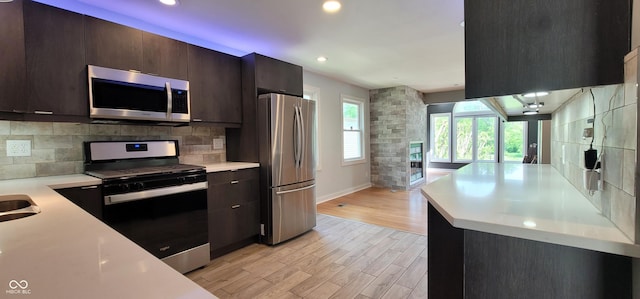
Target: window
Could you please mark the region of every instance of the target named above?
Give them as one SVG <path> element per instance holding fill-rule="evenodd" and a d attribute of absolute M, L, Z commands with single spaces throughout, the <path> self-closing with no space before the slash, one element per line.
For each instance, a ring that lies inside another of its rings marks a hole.
<path fill-rule="evenodd" d="M 448 113 L 435 113 L 430 116 L 430 161 L 439 162 L 451 162 L 450 155 L 450 137 L 451 127 L 450 129 L 451 115 Z"/>
<path fill-rule="evenodd" d="M 505 122 L 502 126 L 502 134 L 503 138 L 502 151 L 503 156 L 502 160 L 506 162 L 517 162 L 519 163 L 523 161 L 523 158 L 526 154 L 527 121 L 519 121 L 517 122 Z"/>
<path fill-rule="evenodd" d="M 320 159 L 320 155 L 319 148 L 320 150 L 319 125 L 319 100 L 318 102 L 320 88 L 319 88 L 304 84 L 303 98 L 309 100 L 314 101 L 316 105 L 315 114 L 315 118 L 313 130 L 312 135 L 313 133 L 314 146 L 313 150 L 316 161 L 316 170 L 321 170 Z"/>
<path fill-rule="evenodd" d="M 365 160 L 364 153 L 364 106 L 363 102 L 352 98 L 348 98 L 343 96 L 342 101 L 343 148 L 343 164 L 349 164 L 352 162 L 362 162 Z"/>
<path fill-rule="evenodd" d="M 453 153 L 453 162 L 466 163 L 477 161 L 488 161 L 497 162 L 497 157 L 496 153 L 497 145 L 497 135 L 498 123 L 497 118 L 492 111 L 480 102 L 475 101 L 458 102 L 453 109 L 454 123 L 452 135 Z"/>

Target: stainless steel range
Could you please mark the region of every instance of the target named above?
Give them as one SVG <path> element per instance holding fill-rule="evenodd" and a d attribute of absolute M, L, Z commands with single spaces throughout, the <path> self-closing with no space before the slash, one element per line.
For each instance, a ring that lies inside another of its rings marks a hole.
<path fill-rule="evenodd" d="M 110 141 L 88 142 L 84 143 L 85 157 L 85 173 L 92 176 L 102 179 L 104 200 L 103 221 L 107 224 L 180 272 L 184 273 L 205 265 L 210 261 L 208 237 L 207 200 L 207 185 L 206 170 L 202 166 L 179 164 L 179 149 L 177 140 L 159 140 L 157 141 Z"/>

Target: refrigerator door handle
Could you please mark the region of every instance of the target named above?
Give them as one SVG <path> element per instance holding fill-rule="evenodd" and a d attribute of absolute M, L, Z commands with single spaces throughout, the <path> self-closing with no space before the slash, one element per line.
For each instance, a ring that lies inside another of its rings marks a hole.
<path fill-rule="evenodd" d="M 295 164 L 296 168 L 299 168 L 301 163 L 302 146 L 301 141 L 302 138 L 301 135 L 302 134 L 301 129 L 302 124 L 301 121 L 301 117 L 302 117 L 300 109 L 298 106 L 294 106 L 295 110 L 295 145 L 294 143 L 295 149 L 294 153 L 295 157 Z"/>
<path fill-rule="evenodd" d="M 302 107 L 300 106 L 298 107 L 300 118 L 299 116 L 300 122 L 300 146 L 299 153 L 300 151 L 299 159 L 298 164 L 299 162 L 299 167 L 302 168 L 302 162 L 305 157 L 304 158 L 305 149 L 304 151 L 305 145 L 305 137 L 306 139 L 305 132 L 305 127 L 304 123 L 305 123 L 304 117 L 302 111 Z"/>
<path fill-rule="evenodd" d="M 296 192 L 312 188 L 316 187 L 315 186 L 315 184 L 310 185 L 305 187 L 289 190 L 285 191 L 280 191 L 276 192 L 276 195 L 280 195 L 289 193 Z"/>

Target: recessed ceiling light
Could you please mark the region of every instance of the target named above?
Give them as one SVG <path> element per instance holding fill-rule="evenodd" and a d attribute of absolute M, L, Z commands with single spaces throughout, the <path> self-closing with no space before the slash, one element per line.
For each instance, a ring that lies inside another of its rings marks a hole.
<path fill-rule="evenodd" d="M 324 11 L 331 13 L 337 12 L 341 7 L 341 3 L 338 1 L 326 1 L 323 3 L 323 7 Z"/>
<path fill-rule="evenodd" d="M 544 106 L 544 102 L 539 102 L 537 103 L 528 103 L 528 107 L 533 109 L 540 108 Z"/>
<path fill-rule="evenodd" d="M 173 6 L 177 4 L 177 0 L 159 0 L 161 3 L 169 6 Z"/>
<path fill-rule="evenodd" d="M 537 225 L 534 221 L 528 220 L 523 222 L 523 225 L 530 228 L 535 228 Z"/>
<path fill-rule="evenodd" d="M 319 56 L 317 59 L 318 62 L 325 62 L 329 59 L 327 57 L 323 56 Z"/>
<path fill-rule="evenodd" d="M 545 96 L 549 94 L 549 92 L 543 91 L 539 92 L 533 92 L 524 94 L 523 96 L 528 98 L 535 97 L 540 97 Z"/>

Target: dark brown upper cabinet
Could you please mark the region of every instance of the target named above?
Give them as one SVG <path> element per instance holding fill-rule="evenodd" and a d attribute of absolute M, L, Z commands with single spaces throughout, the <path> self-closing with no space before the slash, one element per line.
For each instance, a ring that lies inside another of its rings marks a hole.
<path fill-rule="evenodd" d="M 26 110 L 25 91 L 26 71 L 23 12 L 23 2 L 19 0 L 7 3 L 0 3 L 0 18 L 2 24 L 0 27 L 0 39 L 3 43 L 0 47 L 0 64 L 2 71 L 0 71 L 0 111 L 7 112 L 21 112 Z"/>
<path fill-rule="evenodd" d="M 80 116 L 88 117 L 87 79 L 84 48 L 84 21 L 82 15 L 27 0 L 24 7 L 24 20 L 26 52 L 27 90 L 28 113 L 43 114 L 35 117 Z"/>
<path fill-rule="evenodd" d="M 143 71 L 143 32 L 136 29 L 92 17 L 85 15 L 86 55 L 86 64 L 123 70 L 132 70 Z"/>
<path fill-rule="evenodd" d="M 630 33 L 631 7 L 630 0 L 566 0 L 562 1 L 550 0 L 535 1 L 515 0 L 498 0 L 486 1 L 464 0 L 465 24 L 465 48 L 466 98 L 480 98 L 489 96 L 519 94 L 538 90 L 554 90 L 619 83 L 623 82 L 623 58 L 630 50 Z"/>
<path fill-rule="evenodd" d="M 189 45 L 188 48 L 190 96 L 191 102 L 191 116 L 193 122 L 214 123 L 230 127 L 239 127 L 242 121 L 241 80 L 240 58 L 230 55 L 196 46 Z"/>
<path fill-rule="evenodd" d="M 258 54 L 254 54 L 255 78 L 255 83 L 259 94 L 262 94 L 271 92 L 287 94 L 301 97 L 303 94 L 303 74 L 302 67 L 300 66 Z"/>
<path fill-rule="evenodd" d="M 187 45 L 186 43 L 175 40 L 147 32 L 143 32 L 142 38 L 143 44 L 143 59 L 142 72 L 172 78 L 184 80 L 188 80 L 188 68 Z"/>
<path fill-rule="evenodd" d="M 257 132 L 257 99 L 258 95 L 272 92 L 298 96 L 302 97 L 303 91 L 303 80 L 302 67 L 286 62 L 255 53 L 251 53 L 242 57 L 242 118 L 243 120 L 242 127 L 238 129 L 230 128 L 226 130 L 227 152 L 227 160 L 232 161 L 259 162 L 259 157 L 258 152 L 259 146 Z"/>

